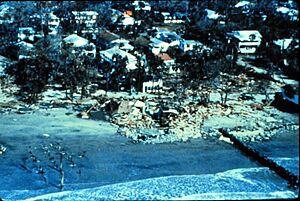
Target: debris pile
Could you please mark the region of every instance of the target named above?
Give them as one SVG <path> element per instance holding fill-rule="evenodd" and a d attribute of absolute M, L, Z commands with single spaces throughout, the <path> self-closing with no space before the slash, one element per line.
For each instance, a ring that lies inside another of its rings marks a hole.
<path fill-rule="evenodd" d="M 220 128 L 226 128 L 239 139 L 244 142 L 261 141 L 267 140 L 277 133 L 279 129 L 299 129 L 299 124 L 294 121 L 293 117 L 288 116 L 291 120 L 283 119 L 284 115 L 273 110 L 271 102 L 275 93 L 283 84 L 267 80 L 256 80 L 244 74 L 236 75 L 231 75 L 224 73 L 220 73 L 220 76 L 215 80 L 214 84 L 204 82 L 196 85 L 189 89 L 182 86 L 178 87 L 177 92 L 164 92 L 158 95 L 142 94 L 133 96 L 120 92 L 106 92 L 102 90 L 95 91 L 90 98 L 82 99 L 78 99 L 70 100 L 63 98 L 63 93 L 52 90 L 44 94 L 43 101 L 29 106 L 19 102 L 7 101 L 0 104 L 0 112 L 5 113 L 10 111 L 14 111 L 19 114 L 29 114 L 34 112 L 38 109 L 52 109 L 56 107 L 63 107 L 69 110 L 67 116 L 76 112 L 78 117 L 85 119 L 100 120 L 108 121 L 120 127 L 118 133 L 131 139 L 137 142 L 152 143 L 156 143 L 180 141 L 186 141 L 192 138 L 202 138 L 215 137 L 224 141 L 229 141 L 222 137 L 218 130 Z"/>
<path fill-rule="evenodd" d="M 93 108 L 95 109 L 103 111 L 107 118 L 110 122 L 119 126 L 118 133 L 131 139 L 134 141 L 141 141 L 145 143 L 158 143 L 180 141 L 186 141 L 191 138 L 197 138 L 202 136 L 201 127 L 206 116 L 203 110 L 199 110 L 199 107 L 204 107 L 194 104 L 180 105 L 172 104 L 162 101 L 155 100 L 143 97 L 139 99 L 127 99 L 123 98 L 107 100 L 101 105 Z M 88 117 L 92 110 L 89 110 L 81 113 L 82 118 L 84 118 L 83 113 Z"/>

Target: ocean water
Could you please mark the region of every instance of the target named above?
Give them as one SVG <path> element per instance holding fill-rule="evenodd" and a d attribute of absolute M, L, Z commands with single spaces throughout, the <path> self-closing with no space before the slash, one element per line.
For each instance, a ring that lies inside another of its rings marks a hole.
<path fill-rule="evenodd" d="M 295 198 L 298 196 L 298 192 L 289 189 L 286 182 L 277 176 L 267 168 L 261 167 L 263 168 L 245 168 L 229 170 L 215 174 L 191 175 L 179 175 L 163 177 L 159 177 L 128 182 L 109 185 L 93 188 L 72 191 L 68 191 L 42 195 L 26 199 L 27 201 L 40 200 L 63 200 L 67 201 L 76 200 L 171 200 L 196 200 L 220 200 L 241 199 L 239 200 L 250 199 L 280 199 Z"/>

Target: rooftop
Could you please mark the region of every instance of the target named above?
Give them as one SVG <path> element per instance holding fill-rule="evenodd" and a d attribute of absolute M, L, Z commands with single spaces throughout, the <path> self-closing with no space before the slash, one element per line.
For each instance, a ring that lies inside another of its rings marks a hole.
<path fill-rule="evenodd" d="M 66 43 L 73 44 L 73 47 L 79 47 L 86 46 L 88 44 L 88 40 L 79 36 L 75 34 L 71 34 L 73 35 L 70 35 L 62 40 L 66 42 Z"/>
<path fill-rule="evenodd" d="M 217 12 L 209 9 L 205 9 L 205 10 L 207 13 L 207 17 L 210 19 L 216 19 L 220 17 L 222 15 L 220 15 L 217 13 L 215 13 Z"/>
<path fill-rule="evenodd" d="M 239 2 L 234 6 L 237 8 L 243 7 L 251 3 L 248 1 L 241 1 Z"/>
<path fill-rule="evenodd" d="M 174 60 L 166 53 L 161 53 L 157 55 L 159 57 L 164 61 Z"/>

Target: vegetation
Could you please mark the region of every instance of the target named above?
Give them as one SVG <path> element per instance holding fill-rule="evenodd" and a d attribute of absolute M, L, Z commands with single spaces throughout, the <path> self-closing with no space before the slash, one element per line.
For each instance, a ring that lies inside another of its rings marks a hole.
<path fill-rule="evenodd" d="M 142 24 L 126 27 L 121 27 L 112 22 L 112 9 L 117 9 L 122 12 L 132 8 L 131 2 L 117 1 L 92 2 L 88 1 L 74 2 L 12 2 L 6 3 L 14 8 L 11 13 L 16 21 L 12 23 L 0 23 L 0 54 L 16 61 L 7 71 L 14 78 L 16 84 L 20 86 L 20 94 L 25 95 L 28 102 L 34 102 L 38 100 L 38 94 L 45 90 L 47 84 L 61 84 L 66 91 L 66 97 L 72 99 L 77 88 L 81 88 L 81 98 L 87 96 L 87 86 L 91 83 L 99 83 L 99 73 L 105 81 L 103 86 L 104 90 L 130 90 L 134 87 L 137 91 L 142 91 L 142 81 L 148 77 L 153 79 L 165 76 L 160 67 L 164 62 L 146 48 L 137 49 L 144 56 L 146 61 L 143 65 L 138 57 L 138 69 L 129 72 L 126 68 L 127 61 L 115 55 L 113 63 L 102 62 L 97 53 L 96 60 L 85 56 L 76 55 L 65 45 L 53 47 L 53 42 L 73 33 L 76 29 L 79 35 L 88 38 L 91 42 L 109 47 L 109 44 L 91 36 L 80 32 L 84 27 L 84 23 L 77 23 L 71 11 L 92 10 L 98 12 L 96 27 L 108 29 L 124 36 L 133 41 L 142 34 L 147 35 L 155 23 L 156 15 L 153 9 L 149 11 L 133 11 L 133 17 L 137 20 L 141 20 Z M 293 21 L 289 17 L 276 13 L 274 4 L 278 1 L 265 0 L 255 1 L 255 4 L 251 5 L 246 13 L 234 7 L 238 0 L 186 1 L 150 1 L 151 7 L 158 11 L 171 12 L 188 12 L 186 23 L 182 27 L 183 38 L 198 40 L 209 47 L 212 51 L 198 50 L 183 53 L 177 48 L 168 52 L 176 61 L 176 68 L 182 70 L 183 86 L 198 85 L 207 80 L 215 79 L 221 72 L 234 72 L 239 67 L 234 64 L 237 58 L 237 52 L 235 48 L 227 44 L 226 33 L 233 30 L 246 30 L 257 29 L 263 36 L 262 44 L 257 54 L 260 61 L 267 62 L 269 67 L 280 69 L 292 77 L 299 71 L 297 55 L 299 49 L 295 47 L 283 52 L 272 41 L 282 38 L 297 38 L 298 34 L 297 27 L 299 21 Z M 16 37 L 18 27 L 32 26 L 43 33 L 44 38 L 33 42 L 35 49 L 30 58 L 20 58 L 20 46 Z M 59 17 L 61 29 L 57 36 L 49 36 L 47 28 L 49 10 Z M 214 20 L 208 20 L 205 8 L 211 9 L 225 16 L 226 27 Z M 284 59 L 288 59 L 288 69 L 284 65 Z M 267 15 L 266 19 L 262 19 L 262 15 Z M 101 47 L 97 47 L 97 51 L 101 50 Z M 47 24 L 42 23 L 43 18 Z M 240 20 L 241 16 L 245 20 Z"/>

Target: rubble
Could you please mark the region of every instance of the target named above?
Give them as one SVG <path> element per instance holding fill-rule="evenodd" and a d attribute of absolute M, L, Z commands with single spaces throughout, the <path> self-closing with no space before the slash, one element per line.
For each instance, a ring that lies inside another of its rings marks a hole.
<path fill-rule="evenodd" d="M 264 83 L 256 82 L 245 74 L 235 75 L 230 75 L 225 73 L 221 73 L 220 82 L 218 87 L 202 85 L 197 88 L 192 90 L 181 87 L 180 98 L 174 93 L 165 92 L 159 95 L 140 94 L 132 96 L 122 92 L 117 93 L 113 92 L 108 92 L 101 90 L 95 91 L 90 98 L 69 100 L 61 97 L 64 95 L 62 91 L 52 90 L 44 94 L 43 100 L 35 105 L 26 105 L 8 98 L 6 102 L 0 102 L 0 112 L 3 113 L 14 111 L 20 114 L 31 113 L 38 109 L 52 109 L 56 107 L 63 107 L 67 109 L 76 113 L 78 117 L 85 119 L 108 121 L 120 127 L 118 133 L 133 140 L 134 142 L 153 143 L 158 143 L 182 141 L 187 141 L 193 138 L 215 138 L 226 142 L 230 142 L 221 136 L 218 130 L 220 128 L 228 128 L 232 134 L 244 142 L 269 140 L 280 129 L 299 129 L 299 124 L 284 120 L 275 112 L 275 108 L 267 102 L 262 101 L 270 98 L 283 85 L 276 82 L 268 81 L 268 89 L 265 88 Z M 226 103 L 221 99 L 219 89 L 230 84 L 230 91 L 228 95 Z"/>

